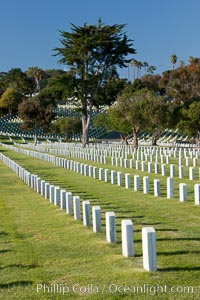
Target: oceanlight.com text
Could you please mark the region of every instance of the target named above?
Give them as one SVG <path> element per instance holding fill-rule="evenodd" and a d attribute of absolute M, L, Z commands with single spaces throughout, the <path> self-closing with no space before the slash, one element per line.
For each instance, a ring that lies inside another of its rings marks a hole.
<path fill-rule="evenodd" d="M 153 296 L 157 294 L 195 294 L 199 292 L 192 286 L 184 286 L 176 285 L 178 286 L 156 285 L 145 284 L 139 285 L 132 285 L 128 286 L 124 285 L 120 285 L 113 283 L 105 284 L 102 286 L 98 286 L 94 284 L 89 284 L 83 285 L 76 283 L 71 285 L 65 284 L 49 284 L 51 285 L 43 284 L 37 284 L 36 289 L 37 293 L 52 294 L 59 294 L 66 295 L 70 293 L 81 294 L 95 294 L 99 293 L 104 294 L 147 294 Z"/>

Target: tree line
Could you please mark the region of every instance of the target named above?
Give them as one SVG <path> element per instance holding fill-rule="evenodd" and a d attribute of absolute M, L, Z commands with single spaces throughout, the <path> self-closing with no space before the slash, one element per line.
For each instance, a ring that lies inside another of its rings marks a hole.
<path fill-rule="evenodd" d="M 67 71 L 54 69 L 50 70 L 43 70 L 37 67 L 30 67 L 25 73 L 19 68 L 14 68 L 8 71 L 0 73 L 0 103 L 1 115 L 10 112 L 18 112 L 23 121 L 23 129 L 32 129 L 41 126 L 49 132 L 52 122 L 54 123 L 53 130 L 62 133 L 69 130 L 79 131 L 82 125 L 82 138 L 83 148 L 89 143 L 88 136 L 91 121 L 93 108 L 108 107 L 106 113 L 95 120 L 96 127 L 102 124 L 108 128 L 118 130 L 126 143 L 128 134 L 133 134 L 133 146 L 137 147 L 138 135 L 142 129 L 153 133 L 153 144 L 155 144 L 162 131 L 166 128 L 177 128 L 181 131 L 196 138 L 199 143 L 200 135 L 200 58 L 190 57 L 187 66 L 183 62 L 176 68 L 177 56 L 173 53 L 171 57 L 172 69 L 164 71 L 161 75 L 153 74 L 156 68 L 146 62 L 142 64 L 133 58 L 137 51 L 133 46 L 133 40 L 129 39 L 126 33 L 124 24 L 105 25 L 100 18 L 95 26 L 86 23 L 82 26 L 71 25 L 71 32 L 60 31 L 60 46 L 53 49 L 54 55 L 59 57 L 59 62 L 66 65 Z M 58 100 L 74 103 L 80 116 L 79 120 L 73 119 L 55 121 L 54 109 Z M 132 81 L 128 78 L 120 78 L 118 69 L 123 68 L 128 68 L 132 65 L 137 68 L 137 74 Z M 146 70 L 145 74 L 140 76 L 139 71 L 142 65 Z"/>

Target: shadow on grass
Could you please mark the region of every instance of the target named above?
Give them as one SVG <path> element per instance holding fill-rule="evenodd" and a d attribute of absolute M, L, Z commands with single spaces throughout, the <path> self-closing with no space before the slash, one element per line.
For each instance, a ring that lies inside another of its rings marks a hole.
<path fill-rule="evenodd" d="M 3 270 L 9 268 L 16 268 L 29 269 L 33 269 L 39 267 L 39 265 L 33 265 L 35 264 L 31 265 L 27 265 L 17 264 L 11 264 L 13 265 L 8 265 L 4 267 L 0 267 L 0 270 Z"/>
<path fill-rule="evenodd" d="M 140 219 L 138 218 L 144 218 L 144 216 L 137 216 L 129 214 L 130 215 L 126 216 L 120 215 L 116 216 L 116 219 L 123 219 L 121 218 L 126 219 L 138 219 L 136 218 Z M 125 211 L 124 213 L 126 213 Z"/>
<path fill-rule="evenodd" d="M 180 240 L 185 241 L 200 241 L 200 238 L 177 238 L 174 240 L 179 240 L 182 241 Z"/>
<path fill-rule="evenodd" d="M 157 255 L 164 256 L 179 255 L 195 254 L 200 254 L 200 251 L 174 251 L 176 252 L 170 251 L 172 252 L 168 251 L 170 252 L 157 252 Z"/>
<path fill-rule="evenodd" d="M 105 205 L 109 205 L 107 204 L 109 203 L 105 202 L 101 201 L 100 203 L 101 207 L 103 205 L 107 206 Z M 110 206 L 111 204 L 112 203 L 109 204 Z"/>
<path fill-rule="evenodd" d="M 158 238 L 157 241 L 200 241 L 200 238 Z"/>
<path fill-rule="evenodd" d="M 7 151 L 3 149 L 2 148 L 0 152 L 3 153 Z M 1 143 L 1 139 L 0 141 Z M 10 144 L 11 144 L 11 143 L 10 142 Z"/>
<path fill-rule="evenodd" d="M 91 196 L 89 196 L 84 200 L 88 200 L 91 201 L 91 205 L 93 203 L 96 203 L 96 201 L 99 201 L 99 198 Z"/>
<path fill-rule="evenodd" d="M 152 222 L 146 223 L 147 222 L 142 222 L 141 225 L 150 226 L 151 224 L 151 226 L 156 225 L 160 225 L 163 223 L 159 222 L 155 222 L 151 223 Z"/>
<path fill-rule="evenodd" d="M 34 283 L 31 281 L 18 281 L 14 282 L 11 282 L 7 284 L 0 284 L 0 288 L 3 289 L 12 288 L 20 286 L 26 286 L 31 285 Z"/>
<path fill-rule="evenodd" d="M 167 229 L 156 229 L 156 231 L 160 231 L 163 232 L 161 231 L 172 232 L 177 232 L 180 230 L 176 229 L 171 229 L 165 228 Z"/>
<path fill-rule="evenodd" d="M 0 232 L 0 236 L 4 237 L 2 236 L 7 236 L 9 234 L 7 232 L 3 231 L 2 231 Z"/>
<path fill-rule="evenodd" d="M 197 267 L 176 267 L 162 268 L 163 269 L 158 268 L 158 271 L 161 272 L 170 272 L 185 271 L 200 271 L 200 266 L 195 266 Z"/>
<path fill-rule="evenodd" d="M 0 250 L 0 254 L 7 253 L 8 252 L 12 252 L 14 250 L 6 249 L 2 249 L 4 250 Z"/>

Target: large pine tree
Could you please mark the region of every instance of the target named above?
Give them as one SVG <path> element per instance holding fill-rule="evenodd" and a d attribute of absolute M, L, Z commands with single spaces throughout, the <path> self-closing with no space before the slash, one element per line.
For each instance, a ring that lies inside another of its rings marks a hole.
<path fill-rule="evenodd" d="M 71 32 L 61 31 L 60 30 L 62 47 L 58 47 L 54 49 L 57 55 L 61 56 L 59 62 L 67 65 L 69 69 L 73 71 L 73 75 L 74 88 L 73 93 L 75 100 L 79 100 L 81 104 L 82 122 L 82 139 L 83 147 L 85 147 L 88 142 L 88 136 L 92 110 L 93 107 L 98 105 L 98 92 L 99 94 L 102 87 L 103 91 L 112 78 L 118 78 L 117 68 L 127 67 L 130 60 L 126 59 L 127 56 L 136 52 L 132 44 L 132 40 L 128 40 L 126 33 L 123 32 L 125 25 L 104 25 L 100 19 L 97 25 L 87 25 L 86 23 L 82 26 L 76 26 L 71 23 Z"/>

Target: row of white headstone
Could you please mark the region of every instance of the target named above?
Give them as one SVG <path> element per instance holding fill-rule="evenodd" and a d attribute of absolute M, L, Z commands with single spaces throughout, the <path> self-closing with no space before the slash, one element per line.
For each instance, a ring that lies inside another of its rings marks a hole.
<path fill-rule="evenodd" d="M 137 160 L 135 161 L 131 159 L 129 161 L 125 159 L 116 159 L 114 164 L 113 160 L 112 162 L 112 166 L 116 166 L 117 167 L 119 166 L 123 168 L 128 168 L 133 169 L 135 166 L 135 170 L 139 170 L 143 172 L 147 171 L 149 173 L 153 173 L 153 167 L 154 169 L 154 173 L 156 174 L 160 174 L 163 176 L 167 176 L 167 168 L 166 164 L 162 164 L 156 163 L 149 162 L 147 163 L 144 161 L 139 161 Z M 169 176 L 172 177 L 176 177 L 177 173 L 176 167 L 177 167 L 175 164 L 170 164 L 169 169 Z M 188 174 L 189 180 L 194 180 L 195 178 L 195 167 L 190 167 L 188 167 Z M 184 166 L 180 165 L 181 166 L 178 166 L 178 177 L 182 179 L 183 177 L 184 179 Z M 200 167 L 199 169 L 199 179 L 200 177 Z M 121 162 L 118 161 L 120 160 Z"/>
<path fill-rule="evenodd" d="M 154 164 L 151 156 L 151 161 L 146 161 L 148 159 L 146 156 L 146 160 L 144 160 L 144 156 L 149 155 L 137 152 L 137 158 L 127 159 L 123 158 L 123 156 L 119 157 L 111 157 L 111 162 L 112 166 L 124 168 L 128 168 L 132 169 L 135 168 L 135 170 L 140 170 L 144 172 L 153 173 L 153 169 L 155 174 L 161 174 L 162 176 L 177 177 L 181 179 L 185 177 L 186 170 L 184 171 L 183 159 L 182 154 L 179 158 L 179 165 L 174 164 L 170 164 L 170 161 L 170 155 L 165 156 L 166 162 L 164 160 L 164 154 L 160 156 L 161 166 L 159 162 L 158 155 L 156 155 Z M 49 152 L 54 155 L 57 155 L 73 157 L 95 162 L 95 163 L 106 164 L 108 160 L 106 155 L 102 156 L 102 155 L 86 153 L 82 150 L 84 152 L 78 151 L 79 155 L 73 155 L 73 152 L 69 152 L 68 150 L 51 149 L 38 146 L 34 147 L 37 151 L 42 151 L 43 153 Z M 190 167 L 191 159 L 188 157 L 185 158 L 185 167 L 188 167 L 187 172 L 189 180 L 195 180 L 196 167 L 198 166 L 198 158 L 199 152 L 194 152 L 196 153 L 191 152 L 191 158 L 195 154 L 192 160 L 194 165 Z M 198 170 L 198 177 L 200 180 L 200 167 Z M 169 165 L 169 172 L 167 168 L 168 163 Z M 138 159 L 141 155 L 141 160 Z"/>
<path fill-rule="evenodd" d="M 168 148 L 144 147 L 140 147 L 136 150 L 129 147 L 123 147 L 119 145 L 103 146 L 100 144 L 91 145 L 85 148 L 80 145 L 76 145 L 64 143 L 53 143 L 49 144 L 43 143 L 34 147 L 33 144 L 29 144 L 25 145 L 17 144 L 17 146 L 21 146 L 34 149 L 35 150 L 52 154 L 77 158 L 85 160 L 90 160 L 96 162 L 104 163 L 104 164 L 108 162 L 108 158 L 111 157 L 112 161 L 120 159 L 120 165 L 123 166 L 123 160 L 131 156 L 133 160 L 142 161 L 158 162 L 163 163 L 169 164 L 171 156 L 178 157 L 178 164 L 183 165 L 185 159 L 185 165 L 188 166 L 193 162 L 193 166 L 197 165 L 200 153 L 199 149 L 186 149 Z"/>
<path fill-rule="evenodd" d="M 200 153 L 199 149 L 189 148 L 166 147 L 168 146 L 163 147 L 147 146 L 140 146 L 136 149 L 131 146 L 122 145 L 118 143 L 107 144 L 103 144 L 99 143 L 91 144 L 91 143 L 84 148 L 82 148 L 82 144 L 74 143 L 64 143 L 60 142 L 46 143 L 44 142 L 40 144 L 40 147 L 51 149 L 55 149 L 64 150 L 69 153 L 77 155 L 79 152 L 88 154 L 101 155 L 120 157 L 127 158 L 128 155 L 132 154 L 137 156 L 137 160 L 141 155 L 141 161 L 143 156 L 159 156 L 163 155 L 166 156 L 173 156 L 175 157 L 184 155 L 184 157 L 188 156 L 193 157 Z M 27 147 L 32 147 L 31 145 L 27 145 Z"/>
<path fill-rule="evenodd" d="M 82 175 L 92 177 L 101 181 L 103 180 L 106 182 L 111 182 L 111 184 L 117 184 L 118 186 L 122 186 L 122 172 L 118 172 L 114 170 L 105 169 L 90 165 L 58 157 L 51 155 L 30 150 L 24 149 L 19 148 L 8 145 L 4 145 L 4 146 L 20 153 L 42 159 L 49 162 L 61 167 L 74 171 Z M 174 196 L 174 183 L 173 176 L 167 178 L 167 199 L 172 199 Z M 187 185 L 184 183 L 179 183 L 179 199 L 181 203 L 187 201 Z M 194 199 L 195 205 L 200 205 L 200 184 L 194 184 Z M 149 194 L 150 189 L 149 176 L 143 176 L 143 194 Z M 154 189 L 154 196 L 159 198 L 160 194 L 160 180 L 155 178 L 153 183 Z M 134 191 L 140 191 L 140 175 L 134 175 Z M 131 188 L 131 176 L 128 172 L 125 175 L 125 188 Z M 191 167 L 191 180 L 194 176 L 194 168 Z M 173 174 L 173 168 L 171 168 L 172 172 Z M 172 167 L 175 165 L 171 165 Z"/>
<path fill-rule="evenodd" d="M 189 156 L 190 158 L 197 157 L 200 153 L 199 149 L 191 149 L 171 147 L 154 147 L 156 146 L 149 147 L 139 146 L 137 149 L 132 147 L 118 144 L 90 144 L 85 148 L 83 149 L 81 144 L 53 143 L 49 144 L 45 143 L 41 143 L 41 147 L 58 150 L 65 150 L 69 154 L 75 155 L 79 155 L 83 153 L 86 154 L 99 155 L 112 157 L 119 157 L 128 158 L 129 154 L 133 156 L 132 158 L 137 158 L 137 160 L 141 159 L 142 160 L 147 159 L 145 160 L 151 159 L 154 157 L 168 156 L 171 157 L 178 157 L 182 156 L 187 157 Z"/>
<path fill-rule="evenodd" d="M 12 160 L 1 153 L 0 155 L 0 159 L 16 173 L 22 181 L 26 183 L 30 187 L 39 194 L 47 199 L 53 204 L 66 211 L 67 214 L 73 214 L 75 220 L 81 220 L 80 196 L 72 196 L 72 193 L 60 188 L 61 187 L 52 185 L 34 174 L 32 174 Z M 143 260 L 143 268 L 148 271 L 157 271 L 156 250 L 156 235 L 154 227 L 144 227 L 142 230 L 142 238 Z M 121 223 L 122 251 L 122 255 L 126 257 L 134 257 L 133 225 L 131 220 L 122 220 Z M 108 243 L 117 243 L 116 232 L 115 212 L 106 212 L 105 216 L 106 222 L 106 239 Z M 93 232 L 102 232 L 101 217 L 101 210 L 100 206 L 92 206 Z M 82 202 L 82 210 L 83 226 L 91 226 L 91 221 L 90 202 L 86 200 Z"/>

